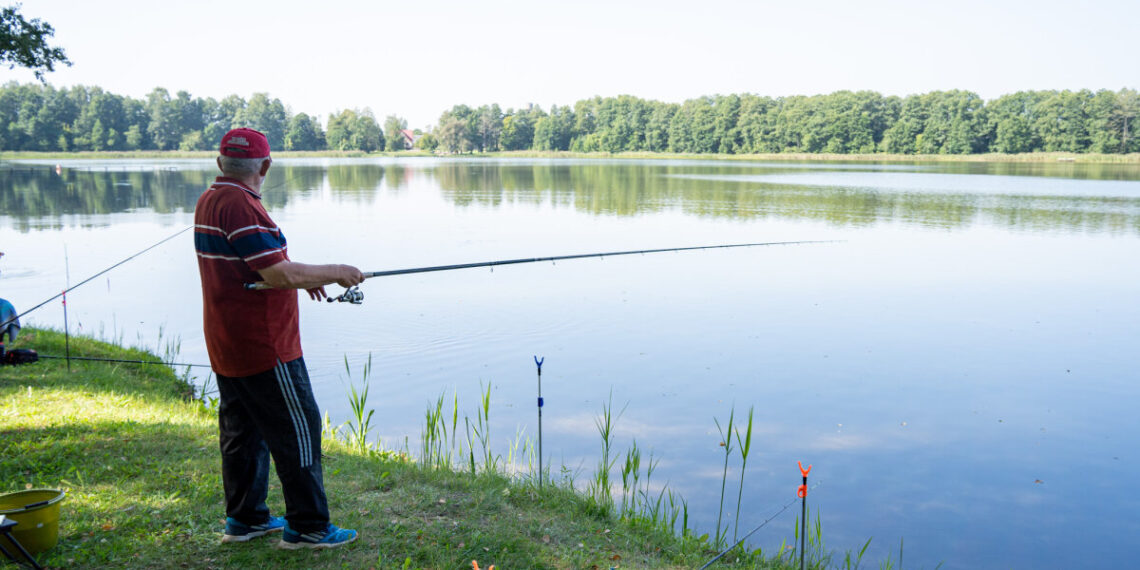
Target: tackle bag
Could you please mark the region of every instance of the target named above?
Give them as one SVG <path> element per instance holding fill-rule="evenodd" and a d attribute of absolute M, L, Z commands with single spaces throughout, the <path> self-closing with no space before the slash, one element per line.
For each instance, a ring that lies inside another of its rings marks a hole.
<path fill-rule="evenodd" d="M 15 365 L 39 362 L 38 354 L 35 350 L 29 349 L 16 349 L 3 351 L 3 356 L 0 360 L 0 364 L 7 365 Z"/>

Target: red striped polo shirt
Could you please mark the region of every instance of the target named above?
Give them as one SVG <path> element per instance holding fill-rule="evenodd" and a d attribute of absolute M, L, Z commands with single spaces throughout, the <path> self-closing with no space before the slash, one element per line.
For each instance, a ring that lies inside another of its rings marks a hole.
<path fill-rule="evenodd" d="M 298 312 L 298 292 L 292 289 L 245 290 L 243 284 L 263 280 L 257 271 L 288 260 L 285 237 L 266 212 L 257 193 L 235 179 L 220 176 L 198 199 L 194 214 L 195 244 L 203 292 L 204 332 L 212 367 L 216 373 L 231 377 L 244 377 L 271 370 L 278 361 L 287 362 L 301 357 Z"/>

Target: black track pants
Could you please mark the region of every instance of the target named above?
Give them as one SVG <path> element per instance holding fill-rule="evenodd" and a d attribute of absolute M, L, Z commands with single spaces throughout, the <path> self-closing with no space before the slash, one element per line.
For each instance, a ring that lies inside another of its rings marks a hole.
<path fill-rule="evenodd" d="M 271 454 L 282 486 L 286 509 L 285 517 L 291 529 L 302 533 L 325 530 L 329 517 L 321 466 L 321 422 L 303 358 L 279 364 L 273 370 L 247 377 L 235 378 L 218 375 L 220 443 L 226 515 L 246 524 L 259 524 L 268 520 L 269 510 L 265 502 L 268 490 L 269 459 Z"/>

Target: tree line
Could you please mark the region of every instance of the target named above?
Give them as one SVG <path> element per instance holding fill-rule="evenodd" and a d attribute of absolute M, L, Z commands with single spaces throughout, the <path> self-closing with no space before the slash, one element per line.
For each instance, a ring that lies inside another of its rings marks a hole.
<path fill-rule="evenodd" d="M 653 152 L 746 154 L 759 153 L 920 154 L 1020 153 L 1046 151 L 1113 153 L 1140 152 L 1140 95 L 1133 89 L 1116 91 L 1022 91 L 987 102 L 971 91 L 940 91 L 903 97 L 885 96 L 873 91 L 841 91 L 825 95 L 778 97 L 751 95 L 718 95 L 691 99 L 679 104 L 648 100 L 626 95 L 582 100 L 570 106 L 501 111 L 496 104 L 473 109 L 460 104 L 442 114 L 436 128 L 418 143 L 426 148 L 437 147 L 449 152 L 513 150 L 564 150 L 580 152 Z"/>
<path fill-rule="evenodd" d="M 256 128 L 266 134 L 272 148 L 288 150 L 357 150 L 369 152 L 404 147 L 404 138 L 400 131 L 408 125 L 403 119 L 393 116 L 387 117 L 383 129 L 370 110 L 347 109 L 328 116 L 323 127 L 319 118 L 305 113 L 292 113 L 281 100 L 264 93 L 255 93 L 248 101 L 234 94 L 222 99 L 193 97 L 184 90 L 172 95 L 164 88 L 156 88 L 142 100 L 107 92 L 98 87 L 56 88 L 50 85 L 8 83 L 0 88 L 0 149 L 20 151 L 184 150 L 213 150 L 226 131 L 239 126 Z"/>
<path fill-rule="evenodd" d="M 772 97 L 749 94 L 707 96 L 672 104 L 625 95 L 581 100 L 572 105 L 503 110 L 499 105 L 455 106 L 443 112 L 435 126 L 418 133 L 418 148 L 450 153 L 528 150 L 532 151 L 714 153 L 948 154 L 1049 152 L 1140 153 L 1140 94 L 1131 88 L 1117 91 L 1065 90 L 1022 91 L 987 102 L 971 91 L 953 90 L 897 97 L 870 91 L 841 91 L 825 95 Z M 218 100 L 155 88 L 143 101 L 110 93 L 96 87 L 55 88 L 50 85 L 8 83 L 0 88 L 0 150 L 66 151 L 103 150 L 210 150 L 229 128 L 245 125 L 265 132 L 275 150 L 404 150 L 407 120 L 389 114 L 381 125 L 369 109 L 348 109 L 320 118 L 292 111 L 279 100 L 261 92 L 246 100 L 234 95 Z"/>

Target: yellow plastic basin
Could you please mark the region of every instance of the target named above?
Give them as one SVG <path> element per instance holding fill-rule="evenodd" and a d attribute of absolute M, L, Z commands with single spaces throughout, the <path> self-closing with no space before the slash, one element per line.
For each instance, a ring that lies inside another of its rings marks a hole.
<path fill-rule="evenodd" d="M 0 495 L 0 514 L 19 523 L 12 531 L 12 536 L 28 551 L 33 554 L 47 550 L 56 545 L 58 540 L 59 504 L 66 496 L 65 491 L 49 489 L 36 489 Z M 6 537 L 1 537 L 0 542 L 9 552 L 16 553 L 15 549 Z"/>

